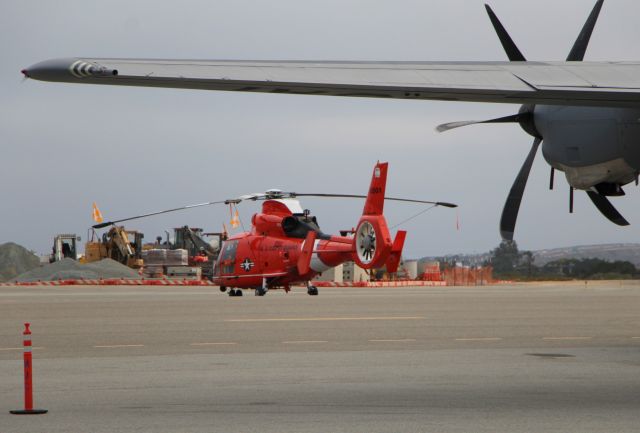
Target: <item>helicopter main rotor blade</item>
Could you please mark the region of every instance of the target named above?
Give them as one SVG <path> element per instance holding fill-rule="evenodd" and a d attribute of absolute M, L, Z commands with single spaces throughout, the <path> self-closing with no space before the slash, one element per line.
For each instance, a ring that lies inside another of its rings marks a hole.
<path fill-rule="evenodd" d="M 333 198 L 367 198 L 367 195 L 336 194 L 308 193 L 289 193 L 291 197 L 310 197 Z M 446 202 L 439 202 L 418 200 L 399 198 L 389 197 L 385 197 L 385 200 L 403 202 L 423 204 L 431 204 L 437 206 L 441 206 L 451 208 L 455 208 L 459 205 Z"/>
<path fill-rule="evenodd" d="M 533 143 L 531 149 L 514 182 L 508 196 L 504 206 L 500 222 L 500 232 L 503 239 L 511 241 L 513 238 L 518 214 L 525 188 L 538 148 L 542 141 L 540 138 L 536 138 Z"/>
<path fill-rule="evenodd" d="M 628 226 L 629 222 L 620 214 L 606 197 L 602 195 L 592 191 L 586 191 L 589 197 L 593 203 L 602 214 L 612 222 L 620 226 Z"/>
<path fill-rule="evenodd" d="M 216 201 L 214 202 L 209 202 L 191 205 L 155 212 L 130 217 L 117 220 L 109 221 L 98 224 L 92 226 L 92 228 L 97 229 L 103 228 L 117 223 L 134 220 L 167 213 L 190 209 L 200 207 L 213 205 L 218 204 L 228 204 L 227 201 Z"/>

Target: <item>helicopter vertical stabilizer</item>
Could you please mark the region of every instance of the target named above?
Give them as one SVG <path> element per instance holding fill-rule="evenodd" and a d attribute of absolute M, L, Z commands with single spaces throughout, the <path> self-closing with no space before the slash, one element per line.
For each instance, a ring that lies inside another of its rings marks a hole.
<path fill-rule="evenodd" d="M 358 265 L 365 269 L 371 269 L 383 266 L 386 262 L 392 247 L 392 241 L 383 212 L 384 206 L 388 163 L 382 163 L 378 162 L 374 168 L 370 186 L 361 218 L 355 232 L 354 240 L 355 260 Z"/>
<path fill-rule="evenodd" d="M 371 182 L 367 197 L 363 211 L 363 215 L 382 215 L 384 209 L 385 195 L 387 175 L 388 163 L 382 163 L 378 162 L 374 168 Z"/>

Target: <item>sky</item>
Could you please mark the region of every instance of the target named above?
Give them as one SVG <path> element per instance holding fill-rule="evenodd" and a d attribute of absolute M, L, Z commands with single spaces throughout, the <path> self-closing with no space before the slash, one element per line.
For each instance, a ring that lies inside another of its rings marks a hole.
<path fill-rule="evenodd" d="M 303 192 L 366 193 L 373 166 L 378 160 L 390 162 L 387 195 L 458 203 L 459 210 L 436 208 L 397 228 L 408 230 L 405 257 L 489 251 L 501 242 L 497 224 L 508 192 L 533 140 L 516 125 L 479 125 L 438 135 L 436 125 L 454 120 L 485 119 L 516 113 L 518 105 L 369 99 L 77 85 L 22 80 L 21 69 L 45 59 L 76 56 L 103 57 L 278 60 L 484 61 L 506 59 L 480 0 L 327 0 L 219 1 L 213 0 L 170 2 L 119 0 L 104 2 L 38 0 L 0 3 L 0 243 L 14 241 L 39 253 L 49 253 L 55 233 L 77 233 L 85 242 L 92 224 L 91 205 L 95 200 L 107 220 L 206 201 L 218 200 L 274 188 Z M 575 214 L 568 214 L 568 186 L 562 176 L 556 176 L 556 190 L 548 191 L 549 166 L 539 154 L 533 167 L 518 219 L 516 238 L 521 249 L 541 249 L 585 244 L 637 242 L 640 219 L 639 189 L 627 185 L 627 196 L 612 202 L 631 222 L 631 228 L 618 228 L 602 217 L 582 192 L 576 196 Z M 595 1 L 587 0 L 493 0 L 491 4 L 526 57 L 531 60 L 564 60 Z M 632 0 L 607 0 L 587 53 L 586 60 L 638 60 L 640 3 Z M 131 222 L 126 227 L 143 231 L 149 242 L 173 227 L 188 225 L 218 232 L 229 219 L 228 207 L 210 207 Z M 333 233 L 356 225 L 364 202 L 305 198 L 302 204 L 316 215 L 324 232 Z M 385 212 L 391 227 L 425 209 L 421 206 L 388 203 Z M 246 229 L 257 203 L 243 203 L 238 210 Z"/>

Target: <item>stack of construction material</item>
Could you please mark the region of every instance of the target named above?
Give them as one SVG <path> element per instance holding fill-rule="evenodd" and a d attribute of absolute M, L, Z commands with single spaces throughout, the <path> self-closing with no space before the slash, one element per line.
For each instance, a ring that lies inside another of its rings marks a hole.
<path fill-rule="evenodd" d="M 188 251 L 184 249 L 179 249 L 175 250 L 166 250 L 166 259 L 165 266 L 188 266 Z"/>
<path fill-rule="evenodd" d="M 194 280 L 198 280 L 202 279 L 202 269 L 196 266 L 192 267 L 188 266 L 166 266 L 166 274 L 168 278 L 185 279 Z"/>
<path fill-rule="evenodd" d="M 181 249 L 174 250 L 158 249 L 152 249 L 142 252 L 142 258 L 144 263 L 143 274 L 145 278 L 160 278 L 167 273 L 167 267 L 175 267 L 188 266 L 188 254 L 187 250 Z"/>
<path fill-rule="evenodd" d="M 163 249 L 150 249 L 142 252 L 142 257 L 144 265 L 143 270 L 143 276 L 146 278 L 161 278 L 163 275 L 163 267 L 166 260 L 166 254 L 167 250 Z"/>
<path fill-rule="evenodd" d="M 19 275 L 32 269 L 38 268 L 40 266 L 40 262 L 37 256 L 23 247 L 10 241 L 9 243 L 0 244 L 0 282 L 9 281 Z"/>
<path fill-rule="evenodd" d="M 62 260 L 45 266 L 34 269 L 18 276 L 14 281 L 23 282 L 50 281 L 64 280 L 97 279 L 139 279 L 140 277 L 136 271 L 111 259 L 104 259 L 98 262 L 83 264 L 69 258 L 66 258 Z"/>

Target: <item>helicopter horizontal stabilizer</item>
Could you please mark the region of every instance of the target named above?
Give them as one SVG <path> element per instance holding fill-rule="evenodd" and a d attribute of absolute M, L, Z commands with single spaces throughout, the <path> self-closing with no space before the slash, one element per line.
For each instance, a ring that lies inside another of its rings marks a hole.
<path fill-rule="evenodd" d="M 392 247 L 391 252 L 386 262 L 386 269 L 388 273 L 396 273 L 398 269 L 401 259 L 402 252 L 407 232 L 405 231 L 398 231 L 395 237 Z"/>
<path fill-rule="evenodd" d="M 303 275 L 307 274 L 310 270 L 311 260 L 313 255 L 316 237 L 317 237 L 317 233 L 312 230 L 308 232 L 304 242 L 302 248 L 297 264 L 297 268 L 299 275 Z"/>

